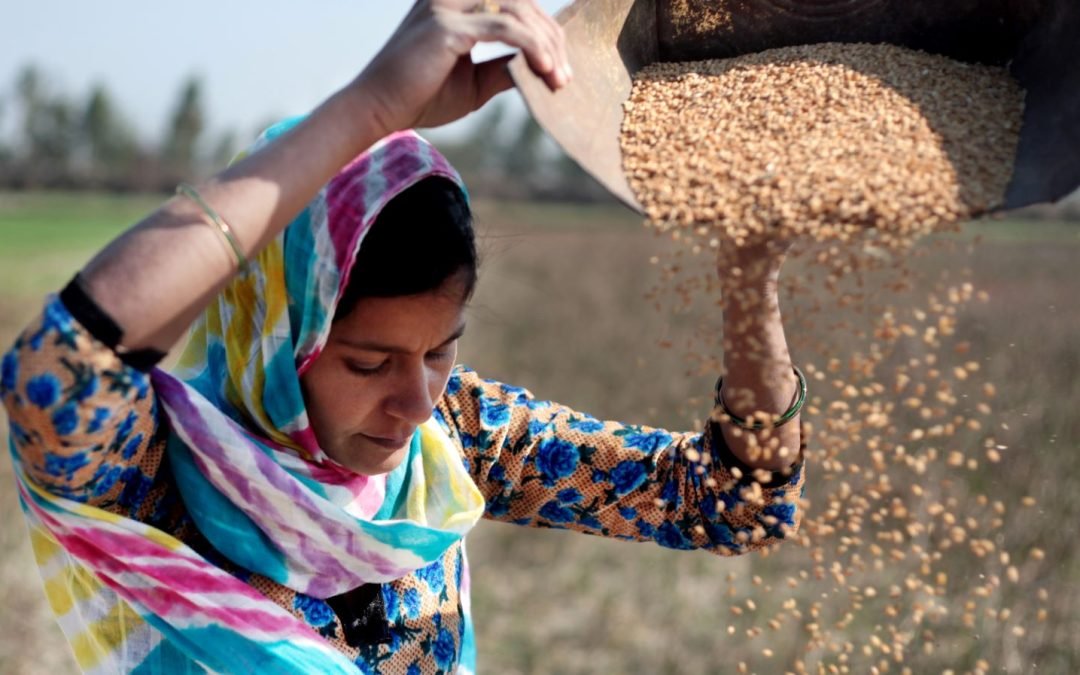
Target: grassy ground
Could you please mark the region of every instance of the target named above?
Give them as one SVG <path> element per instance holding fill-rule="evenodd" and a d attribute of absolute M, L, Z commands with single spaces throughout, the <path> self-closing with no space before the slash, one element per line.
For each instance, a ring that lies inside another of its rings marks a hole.
<path fill-rule="evenodd" d="M 727 673 L 744 659 L 758 673 L 785 673 L 805 639 L 805 626 L 792 623 L 751 641 L 741 630 L 763 622 L 794 592 L 780 588 L 793 570 L 807 569 L 808 549 L 789 545 L 773 556 L 725 559 L 496 524 L 482 524 L 469 540 L 474 579 L 474 604 L 483 673 Z M 1024 567 L 1023 584 L 1002 590 L 997 604 L 1027 618 L 1037 587 L 1051 591 L 1049 621 L 1026 624 L 1026 639 L 1016 639 L 1008 622 L 980 622 L 977 630 L 959 630 L 949 639 L 943 625 L 938 649 L 928 654 L 923 643 L 905 662 L 914 672 L 973 671 L 979 658 L 990 660 L 994 672 L 1072 673 L 1080 670 L 1080 552 L 1069 527 L 1080 515 L 1080 498 L 1072 487 L 1079 476 L 1080 359 L 1074 345 L 1080 326 L 1076 303 L 1080 282 L 1073 270 L 1080 247 L 1080 226 L 998 222 L 978 226 L 985 239 L 972 256 L 930 256 L 920 268 L 928 279 L 947 266 L 971 266 L 976 285 L 991 292 L 991 302 L 961 309 L 960 331 L 984 366 L 980 374 L 998 384 L 997 420 L 1010 426 L 1000 440 L 1013 448 L 1005 462 L 967 477 L 1008 503 L 1010 524 L 996 535 L 1021 551 L 1037 546 L 1047 551 L 1047 564 Z M 658 349 L 659 342 L 688 343 L 697 323 L 694 316 L 659 313 L 643 298 L 656 279 L 649 258 L 665 246 L 619 208 L 480 203 L 477 209 L 485 261 L 461 359 L 487 376 L 529 387 L 535 393 L 604 417 L 683 428 L 707 412 L 700 402 L 712 384 L 712 377 L 684 375 L 691 368 L 678 349 Z M 0 195 L 0 342 L 6 344 L 39 307 L 42 294 L 59 287 L 93 250 L 152 205 L 154 200 L 56 195 Z M 73 665 L 44 605 L 13 492 L 8 459 L 0 463 L 0 564 L 0 584 L 6 599 L 0 622 L 0 673 L 73 672 Z M 758 617 L 733 620 L 730 593 L 756 599 Z M 884 622 L 880 609 L 866 608 L 846 638 Z M 838 592 L 831 582 L 807 582 L 798 592 L 802 598 Z M 1012 506 L 1025 494 L 1039 495 L 1039 509 L 1013 514 Z M 822 333 L 814 338 L 834 340 L 839 351 L 860 347 L 849 335 Z M 856 651 L 846 657 L 854 672 L 869 672 L 870 660 Z M 811 509 L 827 482 L 811 468 Z M 940 599 L 961 614 L 959 596 Z M 955 573 L 977 576 L 986 570 L 976 566 Z M 765 645 L 774 648 L 774 658 L 761 656 Z"/>

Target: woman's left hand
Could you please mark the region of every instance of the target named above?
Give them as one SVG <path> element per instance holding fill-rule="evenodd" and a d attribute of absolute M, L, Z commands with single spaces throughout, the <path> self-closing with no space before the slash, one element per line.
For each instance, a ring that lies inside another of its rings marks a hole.
<path fill-rule="evenodd" d="M 739 246 L 731 242 L 725 242 L 720 249 L 717 262 L 723 289 L 727 293 L 735 293 L 741 290 L 747 290 L 756 293 L 776 294 L 780 272 L 793 243 L 791 239 L 770 239 L 761 242 Z"/>

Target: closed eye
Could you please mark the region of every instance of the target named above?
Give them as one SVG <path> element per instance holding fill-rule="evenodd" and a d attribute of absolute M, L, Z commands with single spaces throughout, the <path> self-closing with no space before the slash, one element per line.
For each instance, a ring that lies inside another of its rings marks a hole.
<path fill-rule="evenodd" d="M 449 359 L 453 357 L 453 351 L 448 349 L 444 350 L 430 352 L 426 355 L 427 359 L 437 362 Z"/>
<path fill-rule="evenodd" d="M 372 376 L 380 374 L 385 370 L 389 360 L 384 360 L 377 364 L 363 364 L 351 361 L 347 359 L 343 361 L 347 370 L 354 374 L 361 376 Z"/>

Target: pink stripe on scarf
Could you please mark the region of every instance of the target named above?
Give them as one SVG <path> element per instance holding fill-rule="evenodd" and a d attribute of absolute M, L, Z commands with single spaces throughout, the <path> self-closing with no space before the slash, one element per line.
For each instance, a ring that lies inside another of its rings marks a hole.
<path fill-rule="evenodd" d="M 217 623 L 242 633 L 254 628 L 264 633 L 292 636 L 314 637 L 313 631 L 297 619 L 244 583 L 216 567 L 199 559 L 175 553 L 135 533 L 121 533 L 76 527 L 64 532 L 63 524 L 46 514 L 39 514 L 62 546 L 96 573 L 100 580 L 125 600 L 140 604 L 154 614 L 168 621 L 197 618 L 209 623 Z M 249 607 L 224 606 L 209 598 L 204 605 L 194 602 L 199 596 L 211 593 L 227 593 L 238 596 L 251 603 Z M 128 586 L 114 578 L 122 575 L 137 575 L 150 582 L 146 587 Z M 131 561 L 133 557 L 156 558 L 159 562 L 144 564 Z"/>

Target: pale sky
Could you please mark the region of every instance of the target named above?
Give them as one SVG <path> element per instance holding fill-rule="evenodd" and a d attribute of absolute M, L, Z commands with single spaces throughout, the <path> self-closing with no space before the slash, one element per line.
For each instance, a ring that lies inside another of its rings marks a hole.
<path fill-rule="evenodd" d="M 306 112 L 361 70 L 396 27 L 411 4 L 408 0 L 310 0 L 306 2 L 277 0 L 186 0 L 182 2 L 119 0 L 7 0 L 3 9 L 3 28 L 0 34 L 0 101 L 10 98 L 16 74 L 28 63 L 39 65 L 57 91 L 84 101 L 93 83 L 104 82 L 144 139 L 159 139 L 183 80 L 191 74 L 202 76 L 208 120 L 213 132 L 232 127 L 245 139 L 259 125 L 271 119 Z M 0 110 L 0 127 L 7 135 L 14 121 L 10 108 Z M 569 3 L 565 0 L 539 0 L 543 7 L 552 12 Z M 490 47 L 480 55 L 496 53 Z"/>

